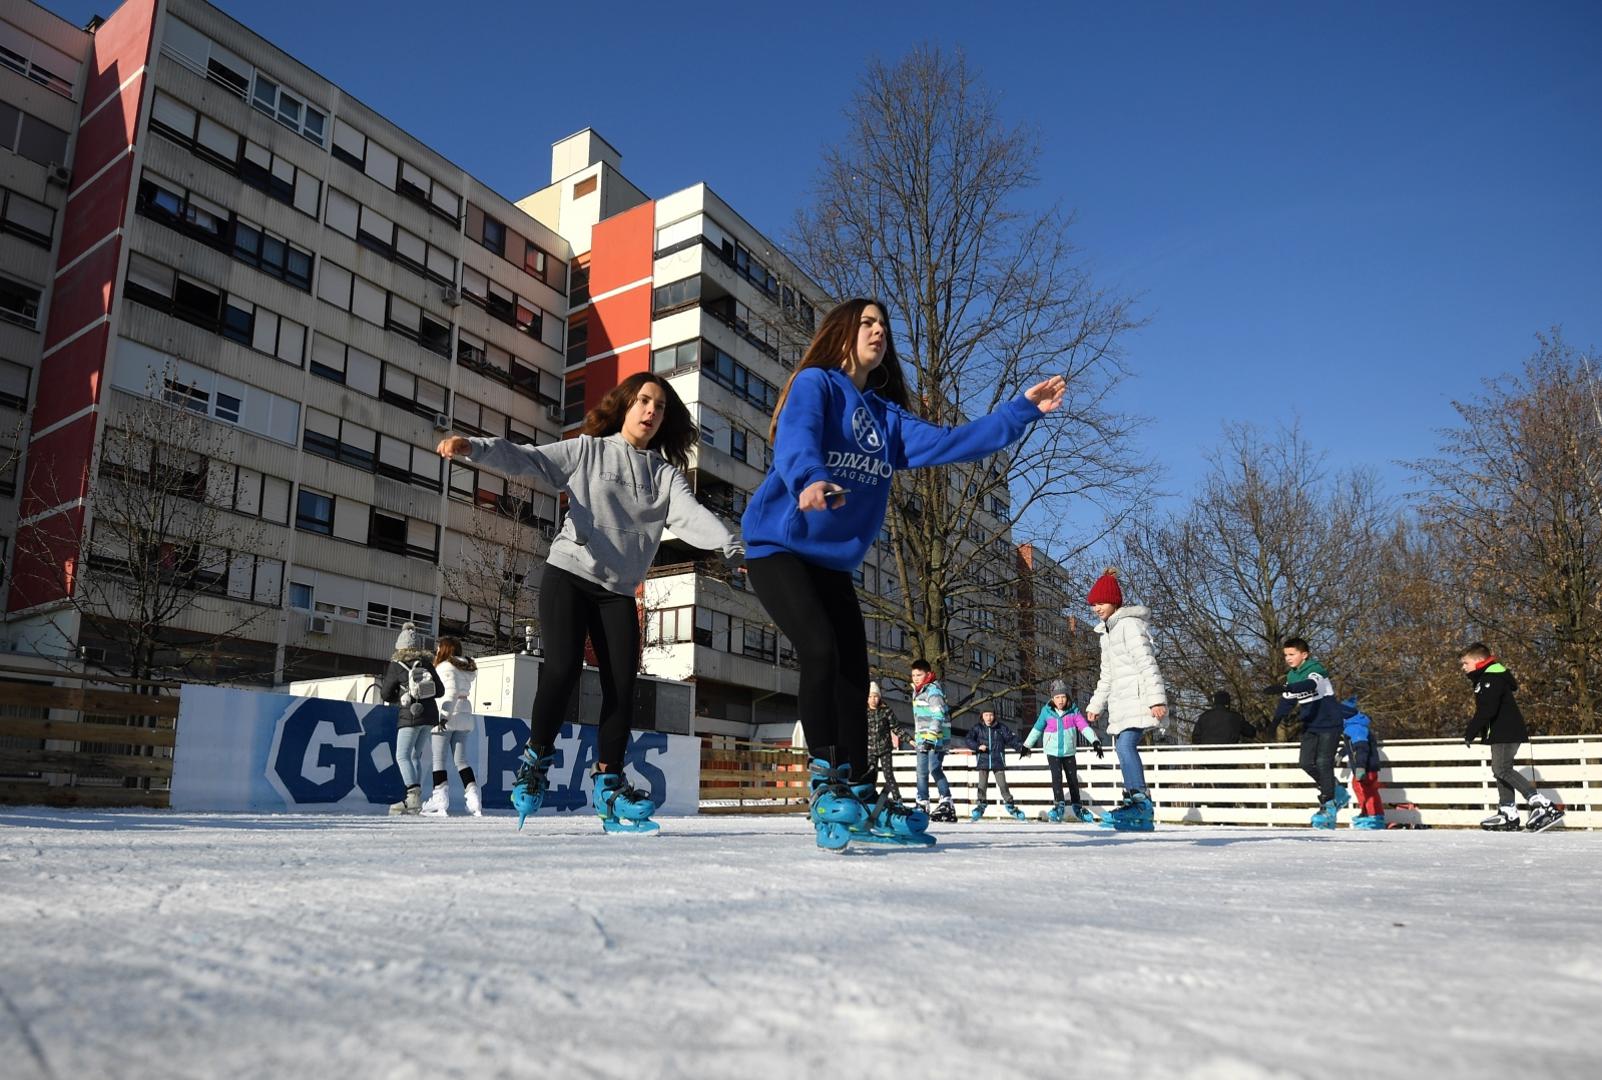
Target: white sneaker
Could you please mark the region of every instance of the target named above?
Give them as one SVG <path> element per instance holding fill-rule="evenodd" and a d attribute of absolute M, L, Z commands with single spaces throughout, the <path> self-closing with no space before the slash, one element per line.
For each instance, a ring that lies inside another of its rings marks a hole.
<path fill-rule="evenodd" d="M 481 795 L 478 785 L 474 782 L 466 786 L 464 796 L 466 808 L 469 814 L 474 817 L 483 817 Z"/>
<path fill-rule="evenodd" d="M 428 799 L 422 806 L 420 812 L 423 816 L 448 816 L 448 809 L 449 799 L 448 784 L 442 783 L 434 786 Z"/>

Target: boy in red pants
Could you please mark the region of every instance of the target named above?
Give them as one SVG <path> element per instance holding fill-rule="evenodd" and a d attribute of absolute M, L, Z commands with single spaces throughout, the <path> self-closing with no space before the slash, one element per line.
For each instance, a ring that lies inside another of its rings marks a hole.
<path fill-rule="evenodd" d="M 1381 767 L 1378 740 L 1371 735 L 1371 719 L 1358 708 L 1356 696 L 1341 701 L 1343 720 L 1343 739 L 1351 772 L 1351 786 L 1357 801 L 1357 813 L 1352 822 L 1352 829 L 1385 829 L 1384 804 L 1380 795 L 1379 774 Z"/>

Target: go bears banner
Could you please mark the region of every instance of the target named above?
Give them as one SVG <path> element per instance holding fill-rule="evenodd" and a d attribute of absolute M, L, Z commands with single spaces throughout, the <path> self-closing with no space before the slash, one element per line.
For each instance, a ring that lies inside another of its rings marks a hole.
<path fill-rule="evenodd" d="M 182 688 L 170 799 L 172 809 L 196 811 L 331 811 L 349 813 L 381 813 L 405 795 L 394 753 L 397 710 L 392 706 L 188 685 Z M 699 800 L 699 739 L 644 730 L 633 734 L 625 766 L 630 781 L 657 802 L 659 815 L 696 814 Z M 485 811 L 510 810 L 509 791 L 529 729 L 528 720 L 480 715 L 469 737 L 468 761 L 480 783 Z M 542 814 L 588 813 L 589 774 L 596 762 L 597 727 L 567 724 L 555 744 L 556 760 Z M 420 774 L 426 799 L 432 767 L 431 749 L 425 739 Z M 453 763 L 449 768 L 453 806 L 460 807 L 460 783 Z"/>

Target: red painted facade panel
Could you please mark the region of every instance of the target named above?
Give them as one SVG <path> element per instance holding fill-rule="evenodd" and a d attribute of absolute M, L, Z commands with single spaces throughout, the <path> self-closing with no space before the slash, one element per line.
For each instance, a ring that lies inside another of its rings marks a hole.
<path fill-rule="evenodd" d="M 590 295 L 597 296 L 651 275 L 654 250 L 655 213 L 654 202 L 646 203 L 598 223 L 592 228 L 592 248 L 590 258 Z"/>
<path fill-rule="evenodd" d="M 31 442 L 26 462 L 25 476 L 18 516 L 22 520 L 53 510 L 86 495 L 88 487 L 87 475 L 96 433 L 96 414 L 89 413 Z"/>
<path fill-rule="evenodd" d="M 90 72 L 84 96 L 85 112 L 92 110 L 109 96 L 138 69 L 147 63 L 155 10 L 155 0 L 126 0 L 95 32 L 91 49 Z"/>
<path fill-rule="evenodd" d="M 91 252 L 67 273 L 57 278 L 53 286 L 45 338 L 45 349 L 48 350 L 108 313 L 121 244 L 113 242 L 102 245 Z"/>
<path fill-rule="evenodd" d="M 42 361 L 32 430 L 43 430 L 99 401 L 106 373 L 109 338 L 109 325 L 103 323 Z"/>
<path fill-rule="evenodd" d="M 122 225 L 131 188 L 132 157 L 126 156 L 74 197 L 63 223 L 61 247 L 57 262 L 58 267 L 68 265 L 90 247 Z"/>
<path fill-rule="evenodd" d="M 137 126 L 140 98 L 145 80 L 141 77 L 129 84 L 112 103 L 106 105 L 80 127 L 73 158 L 73 175 L 77 184 L 81 184 L 133 145 Z"/>
<path fill-rule="evenodd" d="M 33 523 L 18 530 L 7 598 L 7 610 L 12 612 L 59 600 L 71 594 L 77 570 L 85 516 L 85 510 L 79 505 L 64 513 Z"/>

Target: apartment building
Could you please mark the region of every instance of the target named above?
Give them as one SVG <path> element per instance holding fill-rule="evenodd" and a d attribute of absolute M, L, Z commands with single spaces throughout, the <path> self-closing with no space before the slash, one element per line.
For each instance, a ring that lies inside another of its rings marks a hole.
<path fill-rule="evenodd" d="M 76 126 L 90 35 L 32 4 L 10 0 L 0 7 L 0 572 L 8 565 L 14 542 L 21 487 L 21 460 L 27 437 L 26 416 L 37 382 L 56 248 L 60 238 L 69 172 L 71 133 Z"/>
<path fill-rule="evenodd" d="M 118 642 L 70 604 L 80 568 L 109 574 L 134 560 L 97 532 L 97 488 L 109 466 L 128 476 L 129 463 L 105 460 L 106 432 L 152 397 L 201 417 L 226 435 L 226 454 L 192 464 L 197 498 L 248 525 L 249 548 L 175 552 L 171 558 L 205 563 L 200 599 L 173 619 L 174 643 L 214 635 L 246 609 L 260 615 L 213 657 L 212 675 L 261 683 L 364 671 L 389 652 L 400 623 L 482 636 L 533 607 L 527 581 L 511 568 L 485 597 L 446 587 L 442 571 L 474 558 L 472 538 L 502 534 L 506 567 L 540 553 L 558 519 L 555 491 L 510 492 L 499 479 L 441 461 L 432 447 L 450 429 L 538 442 L 560 439 L 570 246 L 562 237 L 318 74 L 202 0 L 129 0 L 88 32 L 76 31 L 24 0 L 4 0 L 0 99 L 23 114 L 0 158 L 6 182 L 5 284 L 0 285 L 0 409 L 32 406 L 13 485 L 24 497 L 0 532 L 14 535 L 6 592 L 6 637 L 13 651 L 100 654 Z M 11 235 L 13 190 L 21 235 Z"/>

